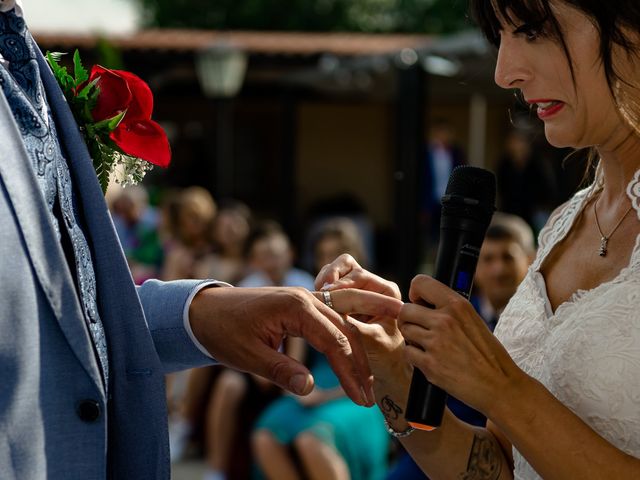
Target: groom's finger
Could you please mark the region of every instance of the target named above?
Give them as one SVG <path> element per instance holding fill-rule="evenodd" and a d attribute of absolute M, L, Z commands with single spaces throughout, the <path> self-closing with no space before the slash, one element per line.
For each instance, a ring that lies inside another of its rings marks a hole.
<path fill-rule="evenodd" d="M 317 350 L 325 355 L 347 394 L 353 401 L 361 405 L 373 405 L 374 399 L 368 394 L 371 384 L 371 374 L 366 354 L 358 332 L 344 315 L 338 313 L 314 297 L 312 306 L 303 312 L 304 317 L 292 324 L 288 330 L 291 334 L 303 336 Z"/>
<path fill-rule="evenodd" d="M 352 366 L 346 365 L 340 355 L 333 355 L 340 352 L 335 352 L 330 347 L 329 354 L 325 353 L 332 367 L 340 379 L 344 387 L 343 379 L 349 381 L 355 372 L 359 385 L 361 402 L 356 402 L 364 405 L 371 406 L 375 404 L 375 398 L 373 394 L 372 387 L 373 378 L 371 372 L 367 354 L 360 333 L 354 325 L 351 319 L 346 315 L 340 314 L 328 306 L 323 302 L 317 301 L 319 310 L 334 324 L 347 339 L 351 353 L 349 357 Z M 354 400 L 357 399 L 355 390 L 354 394 L 349 396 Z M 344 373 L 340 373 L 344 367 Z"/>
<path fill-rule="evenodd" d="M 276 384 L 282 388 L 298 395 L 306 395 L 312 391 L 314 384 L 314 380 L 308 369 L 304 365 L 288 356 L 277 351 L 264 344 L 254 346 L 256 355 L 261 362 L 254 368 L 263 376 Z"/>

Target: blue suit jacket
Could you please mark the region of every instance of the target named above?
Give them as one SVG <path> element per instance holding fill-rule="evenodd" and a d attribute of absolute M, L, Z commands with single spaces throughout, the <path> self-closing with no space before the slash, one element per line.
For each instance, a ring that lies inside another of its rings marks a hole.
<path fill-rule="evenodd" d="M 68 161 L 95 267 L 99 306 L 108 342 L 110 373 L 107 401 L 98 365 L 81 311 L 73 280 L 63 252 L 46 212 L 46 207 L 6 99 L 0 94 L 0 477 L 6 479 L 167 479 L 170 474 L 168 456 L 164 376 L 166 372 L 212 363 L 195 346 L 183 328 L 183 309 L 188 296 L 199 283 L 195 281 L 167 282 L 149 281 L 136 291 L 116 235 L 85 144 L 64 98 L 43 57 L 38 58 L 48 100 L 54 115 L 61 145 Z M 80 411 L 88 405 L 97 406 L 99 415 L 92 422 Z"/>

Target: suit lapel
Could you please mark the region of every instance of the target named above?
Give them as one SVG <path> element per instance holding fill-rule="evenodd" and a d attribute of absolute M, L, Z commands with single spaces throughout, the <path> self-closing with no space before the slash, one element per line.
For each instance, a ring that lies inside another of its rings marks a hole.
<path fill-rule="evenodd" d="M 123 252 L 108 211 L 88 150 L 70 109 L 45 59 L 38 50 L 37 57 L 46 94 L 56 124 L 60 142 L 68 162 L 73 182 L 75 194 L 84 216 L 85 233 L 91 249 L 97 286 L 98 302 L 108 344 L 111 372 L 110 377 L 113 381 L 118 373 L 131 366 L 138 368 L 143 365 L 160 369 L 157 356 L 144 318 L 144 314 Z M 131 349 L 131 339 L 136 339 L 136 349 Z"/>
<path fill-rule="evenodd" d="M 13 115 L 4 95 L 0 96 L 0 172 L 18 222 L 32 266 L 47 299 L 58 322 L 74 353 L 94 382 L 101 388 L 102 382 L 87 330 L 80 323 L 83 319 L 73 281 L 61 247 L 47 213 L 47 207 L 30 165 L 30 161 L 21 140 L 21 135 L 13 119 Z"/>

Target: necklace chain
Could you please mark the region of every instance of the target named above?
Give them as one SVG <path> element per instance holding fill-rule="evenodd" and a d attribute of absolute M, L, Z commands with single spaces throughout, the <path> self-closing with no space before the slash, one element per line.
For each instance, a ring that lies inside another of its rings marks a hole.
<path fill-rule="evenodd" d="M 622 223 L 623 221 L 632 209 L 633 205 L 630 206 L 622 216 L 607 236 L 604 234 L 599 223 L 597 211 L 597 202 L 599 199 L 599 195 L 594 202 L 594 214 L 597 228 L 601 236 L 599 252 L 599 256 L 604 257 L 608 254 L 608 244 L 609 240 Z"/>

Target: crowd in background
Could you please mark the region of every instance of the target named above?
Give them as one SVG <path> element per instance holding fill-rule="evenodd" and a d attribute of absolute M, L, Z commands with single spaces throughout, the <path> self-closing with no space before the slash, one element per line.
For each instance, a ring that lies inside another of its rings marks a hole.
<path fill-rule="evenodd" d="M 288 355 L 306 363 L 315 376 L 316 389 L 305 398 L 289 395 L 260 377 L 217 366 L 199 369 L 167 378 L 172 462 L 191 455 L 200 455 L 208 465 L 205 480 L 265 478 L 281 480 L 304 478 L 327 480 L 408 480 L 426 477 L 386 432 L 378 410 L 360 408 L 346 398 L 326 360 L 301 339 L 288 338 L 280 348 Z M 314 289 L 314 274 L 341 253 L 351 253 L 363 267 L 398 282 L 376 266 L 388 266 L 394 244 L 385 251 L 376 252 L 374 239 L 380 241 L 365 213 L 342 202 L 317 209 L 318 215 L 292 233 L 278 223 L 279 218 L 257 218 L 251 207 L 237 200 L 213 198 L 209 191 L 198 186 L 166 193 L 158 206 L 151 206 L 144 188 L 136 187 L 117 192 L 112 200 L 113 218 L 136 283 L 155 277 L 166 280 L 185 278 L 213 278 L 241 288 L 288 286 Z M 535 238 L 555 208 L 575 193 L 578 178 L 570 178 L 560 166 L 565 153 L 550 152 L 540 130 L 512 116 L 512 129 L 503 133 L 502 152 L 488 161 L 497 178 L 497 210 L 480 255 L 471 302 L 491 331 L 495 328 L 502 312 L 524 277 L 535 251 Z M 469 163 L 453 123 L 447 119 L 430 118 L 419 168 L 419 228 L 422 239 L 419 270 L 431 274 L 439 241 L 440 201 L 453 168 Z M 449 396 L 448 407 L 457 416 L 472 425 L 485 425 L 485 416 Z M 287 162 L 273 172 L 288 171 L 297 153 L 286 144 Z M 203 149 L 191 157 L 194 161 L 210 150 L 207 137 L 199 135 Z M 298 128 L 290 125 L 291 104 L 286 103 L 285 132 Z M 215 122 L 222 136 L 224 124 L 220 115 Z M 223 166 L 232 153 L 215 159 Z M 284 185 L 295 185 L 295 171 Z M 238 178 L 248 169 L 238 168 Z M 395 178 L 403 178 L 401 168 Z M 536 115 L 526 111 L 529 120 Z M 304 113 L 311 119 L 313 110 Z M 259 158 L 251 152 L 246 157 Z"/>
<path fill-rule="evenodd" d="M 280 347 L 289 355 L 307 364 L 316 378 L 316 389 L 306 398 L 286 394 L 262 378 L 217 365 L 167 377 L 171 458 L 175 463 L 186 456 L 201 455 L 207 464 L 205 480 L 264 478 L 283 480 L 300 478 L 345 480 L 418 479 L 426 478 L 386 432 L 379 411 L 357 406 L 345 396 L 326 360 L 302 340 L 291 337 Z M 235 199 L 216 199 L 204 188 L 196 186 L 166 192 L 158 205 L 152 206 L 144 186 L 109 191 L 108 197 L 114 222 L 137 285 L 148 279 L 211 278 L 242 288 L 273 286 L 295 286 L 313 290 L 315 273 L 342 253 L 350 253 L 364 268 L 375 269 L 376 259 L 371 222 L 361 208 L 355 208 L 352 199 L 339 198 L 317 206 L 295 245 L 290 234 L 273 218 L 258 218 L 249 206 Z M 533 135 L 525 128 L 515 128 L 505 136 L 504 151 L 494 164 L 498 187 L 498 212 L 489 230 L 479 260 L 473 303 L 492 331 L 501 313 L 523 277 L 535 251 L 535 235 L 559 201 L 559 176 L 552 171 L 550 159 L 536 149 Z M 422 189 L 425 195 L 420 218 L 428 254 L 434 257 L 439 235 L 440 201 L 453 168 L 467 163 L 463 150 L 457 146 L 453 127 L 443 119 L 432 123 L 426 146 Z M 470 424 L 484 425 L 482 415 L 451 397 L 448 408 Z"/>
<path fill-rule="evenodd" d="M 167 378 L 170 419 L 170 443 L 172 460 L 177 461 L 199 448 L 207 463 L 206 480 L 241 478 L 299 478 L 297 471 L 305 471 L 308 478 L 363 479 L 385 478 L 389 441 L 379 411 L 355 405 L 345 394 L 325 358 L 299 338 L 289 338 L 281 348 L 310 367 L 316 381 L 316 389 L 308 397 L 296 397 L 286 394 L 262 378 L 217 366 L 198 369 Z M 243 288 L 274 286 L 293 286 L 313 290 L 314 276 L 321 267 L 343 253 L 349 253 L 367 266 L 371 255 L 366 244 L 371 234 L 362 218 L 320 213 L 313 219 L 303 241 L 306 251 L 298 253 L 289 235 L 275 219 L 256 219 L 248 205 L 233 199 L 216 201 L 206 189 L 196 186 L 166 193 L 159 206 L 152 206 L 144 186 L 111 190 L 108 197 L 114 222 L 136 283 L 140 284 L 147 279 L 211 278 Z M 367 432 L 364 436 L 351 434 L 356 430 Z M 306 269 L 298 268 L 298 263 L 307 263 Z"/>
<path fill-rule="evenodd" d="M 167 379 L 170 411 L 171 455 L 174 461 L 201 452 L 207 464 L 207 480 L 253 478 L 296 479 L 303 471 L 306 478 L 337 479 L 425 478 L 418 468 L 391 443 L 377 410 L 356 406 L 345 396 L 326 360 L 300 339 L 290 338 L 282 348 L 291 356 L 305 362 L 314 373 L 318 388 L 310 395 L 299 398 L 287 395 L 262 378 L 217 366 L 198 369 Z M 369 265 L 371 252 L 366 249 L 360 217 L 355 221 L 345 216 L 321 216 L 313 222 L 303 243 L 308 250 L 302 255 L 314 260 L 309 272 L 296 267 L 296 250 L 286 232 L 273 220 L 254 221 L 250 207 L 236 200 L 215 201 L 207 190 L 197 186 L 169 193 L 158 209 L 151 206 L 144 188 L 136 185 L 110 194 L 113 218 L 136 282 L 140 283 L 149 278 L 214 278 L 240 287 L 277 286 L 297 286 L 313 290 L 313 274 L 343 252 L 351 254 L 364 266 Z M 490 229 L 478 269 L 478 290 L 474 301 L 491 329 L 524 274 L 534 247 L 532 231 L 521 218 L 508 215 L 497 215 Z M 453 398 L 448 406 L 469 423 L 481 424 L 485 419 Z"/>
<path fill-rule="evenodd" d="M 202 455 L 207 465 L 205 480 L 265 478 L 282 480 L 304 478 L 330 480 L 422 479 L 424 475 L 388 436 L 378 410 L 359 407 L 346 397 L 326 360 L 301 339 L 289 338 L 280 348 L 309 366 L 316 380 L 316 389 L 306 398 L 286 394 L 262 378 L 217 366 L 198 369 L 167 378 L 172 462 L 190 455 Z M 114 222 L 137 285 L 148 279 L 211 278 L 242 288 L 270 286 L 293 286 L 314 289 L 314 276 L 322 266 L 343 253 L 349 253 L 370 270 L 376 261 L 371 224 L 364 213 L 345 208 L 318 209 L 296 246 L 287 231 L 273 218 L 256 218 L 250 207 L 235 199 L 214 199 L 208 190 L 195 186 L 165 193 L 158 205 L 153 206 L 143 185 L 109 191 L 108 199 Z M 555 178 L 542 157 L 537 156 L 525 131 L 515 130 L 506 137 L 504 154 L 496 163 L 499 208 L 517 215 L 497 214 L 487 236 L 478 266 L 474 304 L 491 330 L 526 271 L 535 249 L 534 235 L 554 207 L 548 194 L 555 191 Z M 425 200 L 420 218 L 431 225 L 423 231 L 429 244 L 437 246 L 439 201 L 452 168 L 466 163 L 462 150 L 455 146 L 450 124 L 435 121 L 425 157 Z M 452 397 L 448 405 L 455 414 L 472 424 L 482 425 L 486 419 Z"/>

